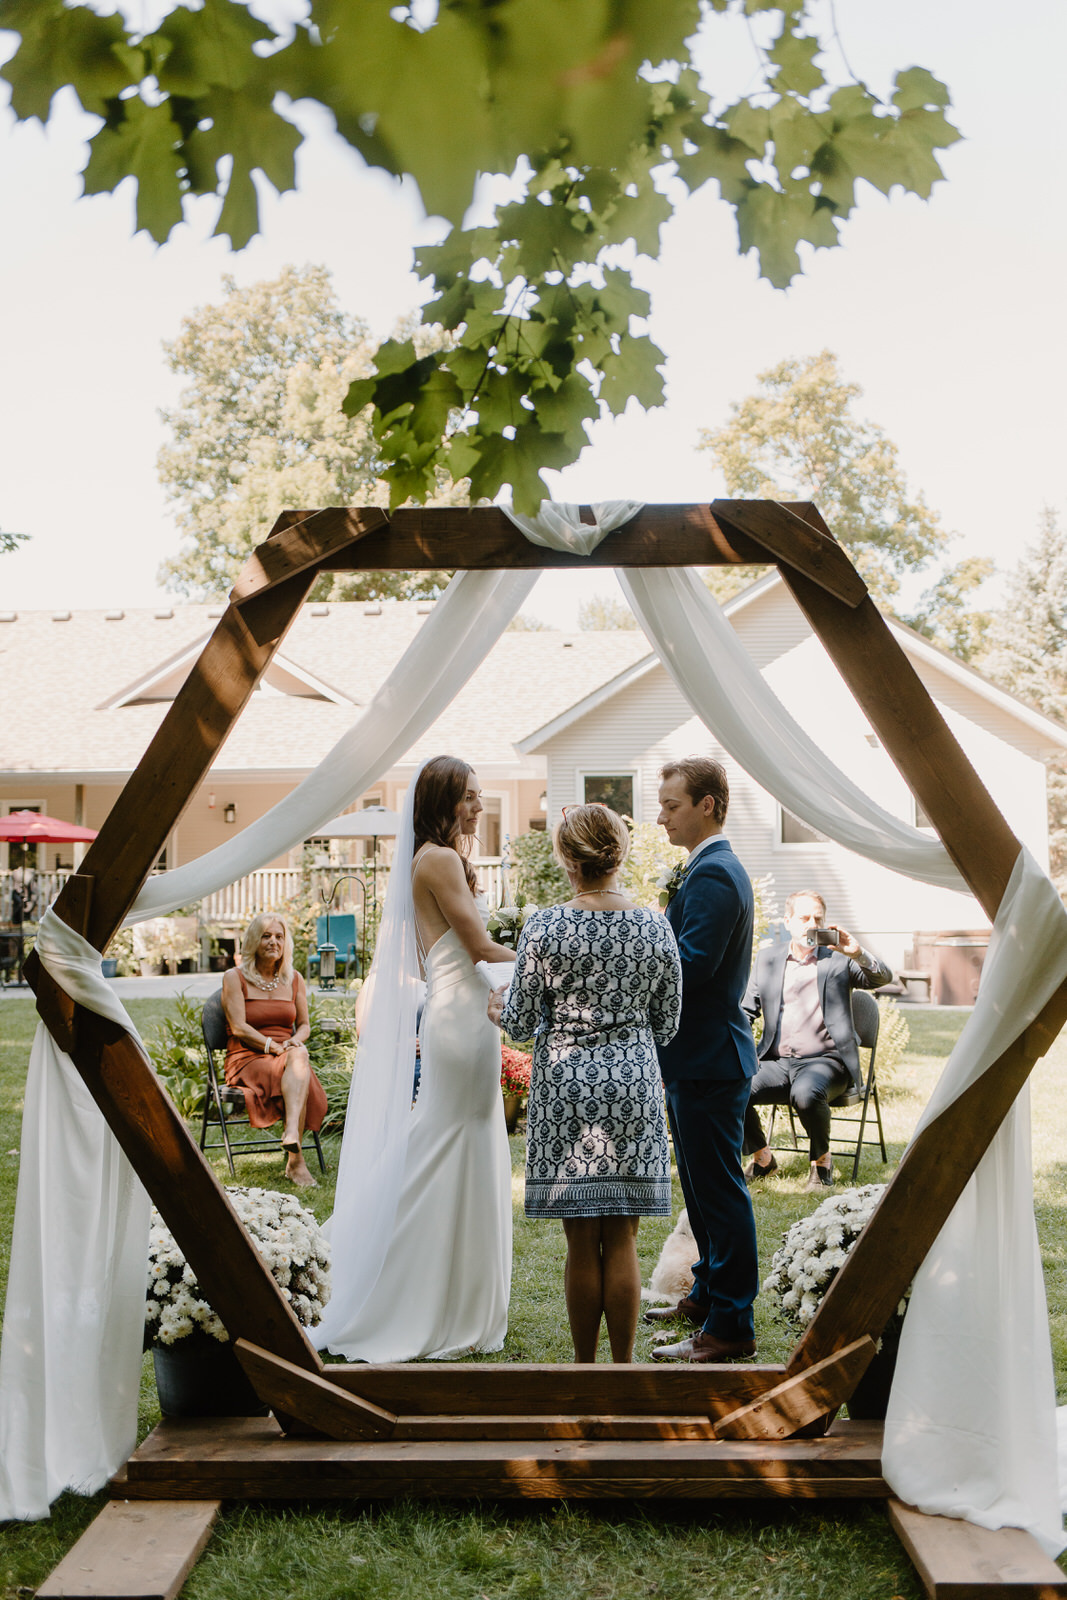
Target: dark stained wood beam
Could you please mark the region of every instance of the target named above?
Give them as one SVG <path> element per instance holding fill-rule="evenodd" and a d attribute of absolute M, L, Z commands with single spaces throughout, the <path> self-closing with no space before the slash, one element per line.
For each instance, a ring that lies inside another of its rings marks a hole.
<path fill-rule="evenodd" d="M 72 1059 L 114 1134 L 196 1274 L 204 1296 L 214 1308 L 234 1340 L 243 1337 L 266 1346 L 303 1369 L 318 1373 L 323 1366 L 286 1300 L 136 1040 L 122 1028 L 102 1016 L 79 1007 Z"/>
<path fill-rule="evenodd" d="M 269 1499 L 421 1496 L 559 1499 L 564 1498 L 887 1498 L 890 1492 L 881 1475 L 881 1425 L 837 1422 L 825 1437 L 801 1440 L 478 1440 L 397 1440 L 363 1443 L 283 1436 L 271 1418 L 211 1419 L 161 1423 L 136 1451 L 112 1489 L 124 1498 L 208 1498 Z"/>
<path fill-rule="evenodd" d="M 846 609 L 815 582 L 784 566 L 782 576 L 896 766 L 928 815 L 952 859 L 992 922 L 1021 847 L 891 630 L 869 597 L 856 607 Z"/>
<path fill-rule="evenodd" d="M 260 677 L 295 618 L 317 574 L 309 568 L 241 604 L 229 606 L 83 860 L 80 872 L 95 879 L 92 908 L 83 932 L 90 943 L 102 951 L 123 920 L 165 844 L 255 688 Z M 66 887 L 57 899 L 55 910 L 66 921 L 70 896 Z"/>
<path fill-rule="evenodd" d="M 390 514 L 388 528 L 370 532 L 352 549 L 323 559 L 322 570 L 516 569 L 563 568 L 592 569 L 619 566 L 699 566 L 768 562 L 767 550 L 741 532 L 722 528 L 706 504 L 647 505 L 629 522 L 606 537 L 590 556 L 576 556 L 533 545 L 497 507 L 402 508 Z M 302 522 L 315 513 L 299 510 L 283 513 L 276 527 Z"/>
<path fill-rule="evenodd" d="M 790 1374 L 815 1364 L 864 1333 L 877 1339 L 905 1292 L 1035 1064 L 1067 1021 L 1067 986 L 1060 987 L 1029 1029 L 973 1084 L 919 1135 L 907 1150 L 880 1203 L 847 1256 L 804 1335 L 792 1354 L 788 1369 Z"/>
<path fill-rule="evenodd" d="M 842 548 L 824 527 L 811 526 L 790 504 L 770 501 L 715 500 L 710 508 L 723 529 L 748 535 L 764 549 L 763 559 L 789 566 L 849 606 L 857 606 L 868 594 L 867 586 Z M 804 510 L 812 509 L 802 502 Z"/>
<path fill-rule="evenodd" d="M 256 1391 L 275 1413 L 286 1414 L 330 1438 L 353 1440 L 387 1439 L 395 1433 L 397 1422 L 396 1415 L 343 1390 L 329 1381 L 329 1367 L 323 1366 L 313 1373 L 243 1339 L 237 1339 L 235 1352 Z"/>
<path fill-rule="evenodd" d="M 317 573 L 324 557 L 337 555 L 370 532 L 388 526 L 387 514 L 378 508 L 368 507 L 357 510 L 329 508 L 314 513 L 300 523 L 276 525 L 268 539 L 255 550 L 243 568 L 230 594 L 232 603 L 242 603 L 293 576 L 313 567 Z"/>
<path fill-rule="evenodd" d="M 877 1351 L 873 1338 L 864 1336 L 836 1350 L 819 1361 L 794 1372 L 757 1400 L 718 1420 L 715 1427 L 716 1438 L 745 1438 L 782 1439 L 790 1437 L 835 1410 L 852 1391 Z"/>

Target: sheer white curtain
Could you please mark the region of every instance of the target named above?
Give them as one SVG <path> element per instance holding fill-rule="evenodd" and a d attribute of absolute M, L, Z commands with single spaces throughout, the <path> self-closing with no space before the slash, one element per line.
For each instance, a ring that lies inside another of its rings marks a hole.
<path fill-rule="evenodd" d="M 135 1444 L 147 1273 L 149 1201 L 75 1067 L 40 1022 L 33 1043 L 25 1093 L 19 1177 L 0 1359 L 0 1520 L 43 1518 L 52 1500 L 67 1487 L 86 1494 L 99 1490 Z M 99 953 L 50 911 L 41 919 L 36 947 L 44 968 L 82 1005 L 115 1021 L 136 1037 L 132 1022 L 101 975 Z"/>
<path fill-rule="evenodd" d="M 193 861 L 148 880 L 126 920 L 130 924 L 188 905 L 262 866 L 307 839 L 354 800 L 404 756 L 447 707 L 480 664 L 530 592 L 539 572 L 465 571 L 456 574 L 392 672 L 353 725 L 316 768 L 294 791 L 227 843 Z"/>
<path fill-rule="evenodd" d="M 333 1214 L 327 1228 L 333 1249 L 330 1298 L 323 1320 L 314 1331 L 316 1347 L 344 1354 L 345 1335 L 380 1274 L 391 1239 L 404 1178 L 411 1117 L 418 1007 L 421 990 L 412 886 L 414 800 L 418 774 L 408 790 L 395 847 L 385 910 L 367 983 L 357 1058 L 347 1110 Z"/>

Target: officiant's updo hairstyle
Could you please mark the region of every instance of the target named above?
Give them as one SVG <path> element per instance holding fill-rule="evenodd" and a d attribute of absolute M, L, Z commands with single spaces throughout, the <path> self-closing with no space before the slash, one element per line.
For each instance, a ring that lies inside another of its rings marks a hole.
<path fill-rule="evenodd" d="M 557 857 L 566 870 L 587 881 L 598 879 L 616 870 L 625 860 L 630 850 L 630 835 L 623 818 L 604 804 L 569 805 L 553 832 L 553 846 Z"/>
<path fill-rule="evenodd" d="M 473 838 L 462 835 L 457 817 L 457 809 L 464 798 L 474 769 L 467 763 L 452 756 L 438 756 L 427 761 L 417 779 L 413 805 L 414 852 L 427 842 L 454 849 L 461 858 L 467 882 L 472 894 L 477 894 L 477 879 L 467 859 L 473 845 Z"/>

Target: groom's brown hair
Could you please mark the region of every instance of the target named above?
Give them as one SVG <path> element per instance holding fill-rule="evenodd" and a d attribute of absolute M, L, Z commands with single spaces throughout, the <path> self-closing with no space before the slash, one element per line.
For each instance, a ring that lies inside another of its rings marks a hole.
<path fill-rule="evenodd" d="M 472 894 L 477 893 L 477 879 L 467 859 L 473 842 L 461 834 L 455 811 L 466 794 L 469 779 L 474 769 L 461 759 L 446 755 L 428 759 L 417 778 L 413 806 L 414 848 L 416 852 L 423 844 L 432 843 L 455 850 L 462 860 L 465 874 Z"/>
<path fill-rule="evenodd" d="M 714 817 L 720 826 L 724 825 L 729 805 L 729 785 L 725 768 L 717 761 L 709 757 L 691 756 L 666 763 L 660 771 L 660 779 L 668 779 L 678 776 L 682 778 L 691 801 L 695 805 L 706 796 L 710 796 L 714 803 Z"/>

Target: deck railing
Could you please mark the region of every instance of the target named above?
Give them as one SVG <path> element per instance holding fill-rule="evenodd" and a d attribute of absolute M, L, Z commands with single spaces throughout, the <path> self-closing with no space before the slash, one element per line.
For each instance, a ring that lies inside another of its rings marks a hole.
<path fill-rule="evenodd" d="M 279 908 L 304 888 L 307 876 L 302 868 L 260 868 L 205 897 L 200 903 L 199 916 L 200 925 L 213 924 L 226 929 L 243 924 L 255 913 Z M 476 857 L 471 860 L 480 890 L 485 894 L 491 907 L 497 907 L 505 897 L 500 857 Z M 54 899 L 70 874 L 67 870 L 40 873 L 35 874 L 36 892 L 32 908 L 26 907 L 26 921 L 34 921 Z M 12 872 L 0 870 L 0 923 L 12 923 Z M 350 882 L 340 885 L 332 910 L 361 910 L 361 894 Z M 340 865 L 334 870 L 316 869 L 312 875 L 314 889 L 329 888 L 347 869 Z M 383 898 L 389 871 L 378 865 L 376 890 L 379 901 Z M 367 884 L 368 897 L 372 891 L 372 876 L 369 864 L 357 868 Z"/>

